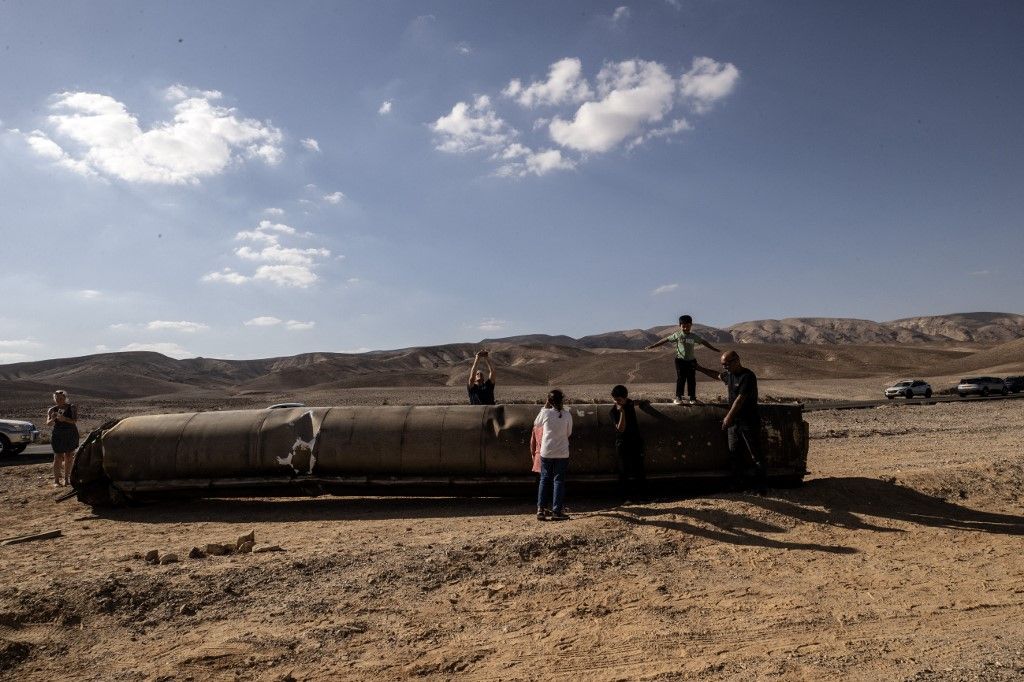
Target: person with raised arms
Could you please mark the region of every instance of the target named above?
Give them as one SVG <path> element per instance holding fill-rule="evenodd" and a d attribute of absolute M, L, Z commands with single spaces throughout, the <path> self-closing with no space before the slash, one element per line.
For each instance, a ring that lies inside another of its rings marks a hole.
<path fill-rule="evenodd" d="M 683 404 L 684 393 L 688 395 L 689 404 L 696 404 L 696 374 L 697 364 L 694 350 L 697 343 L 719 353 L 722 352 L 697 334 L 691 333 L 693 321 L 691 315 L 682 315 L 679 319 L 679 329 L 672 334 L 646 347 L 645 350 L 650 350 L 667 343 L 674 342 L 676 346 L 675 366 L 677 377 L 674 404 Z"/>

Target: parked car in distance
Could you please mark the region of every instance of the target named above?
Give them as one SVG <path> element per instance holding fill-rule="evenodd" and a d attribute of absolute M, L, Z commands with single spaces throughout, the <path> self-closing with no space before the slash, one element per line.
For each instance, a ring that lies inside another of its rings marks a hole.
<path fill-rule="evenodd" d="M 25 421 L 0 419 L 0 457 L 20 454 L 29 444 L 36 442 L 39 438 L 39 431 L 33 423 Z"/>
<path fill-rule="evenodd" d="M 1024 376 L 1011 376 L 1004 379 L 1004 385 L 1007 391 L 1007 392 L 1020 393 L 1024 388 Z"/>
<path fill-rule="evenodd" d="M 885 397 L 890 400 L 900 396 L 910 399 L 918 396 L 922 396 L 929 399 L 932 395 L 932 389 L 929 383 L 922 380 L 902 380 L 885 389 Z"/>
<path fill-rule="evenodd" d="M 960 397 L 964 397 L 968 395 L 976 395 L 987 396 L 993 393 L 1006 395 L 1008 391 L 1002 379 L 995 377 L 971 377 L 962 379 L 956 387 L 956 392 Z"/>

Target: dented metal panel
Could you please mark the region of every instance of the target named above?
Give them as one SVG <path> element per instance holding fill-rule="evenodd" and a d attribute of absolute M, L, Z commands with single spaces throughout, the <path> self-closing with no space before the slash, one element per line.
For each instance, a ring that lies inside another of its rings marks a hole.
<path fill-rule="evenodd" d="M 72 482 L 85 502 L 145 490 L 192 490 L 206 495 L 278 485 L 290 490 L 322 492 L 353 486 L 429 485 L 435 492 L 439 486 L 472 485 L 484 490 L 489 482 L 532 482 L 529 440 L 538 405 L 501 405 L 497 406 L 427 406 L 296 408 L 139 416 L 108 424 L 92 434 L 79 450 Z M 720 426 L 724 405 L 682 406 L 640 403 L 637 414 L 646 445 L 646 468 L 649 478 L 671 480 L 727 475 L 730 469 L 726 438 Z M 618 464 L 613 446 L 615 434 L 608 413 L 611 405 L 570 405 L 575 427 L 571 441 L 570 481 L 595 482 L 616 480 Z M 796 481 L 805 474 L 808 439 L 800 405 L 761 405 L 763 441 L 770 475 Z"/>

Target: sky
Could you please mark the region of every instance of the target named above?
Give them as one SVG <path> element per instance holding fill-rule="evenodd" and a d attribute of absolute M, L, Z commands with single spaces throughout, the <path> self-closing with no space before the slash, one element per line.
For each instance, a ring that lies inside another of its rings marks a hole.
<path fill-rule="evenodd" d="M 1 0 L 0 19 L 0 364 L 123 350 L 154 350 L 173 357 L 258 358 L 310 352 L 357 352 L 537 333 L 580 335 L 669 324 L 685 312 L 708 326 L 799 316 L 853 317 L 875 320 L 970 311 L 1021 312 L 1024 295 L 1024 2 L 653 0 L 642 2 L 63 2 Z"/>

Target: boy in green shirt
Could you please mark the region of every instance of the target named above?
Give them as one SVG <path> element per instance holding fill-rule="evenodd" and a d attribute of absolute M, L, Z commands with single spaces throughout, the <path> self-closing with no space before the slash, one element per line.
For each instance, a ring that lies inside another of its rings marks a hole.
<path fill-rule="evenodd" d="M 691 332 L 693 322 L 691 315 L 684 315 L 679 318 L 679 330 L 663 339 L 647 347 L 647 351 L 669 342 L 674 342 L 676 346 L 676 354 L 675 363 L 677 378 L 674 404 L 682 404 L 684 393 L 688 394 L 689 404 L 696 404 L 696 362 L 694 350 L 698 343 L 718 353 L 722 352 L 697 335 Z"/>

